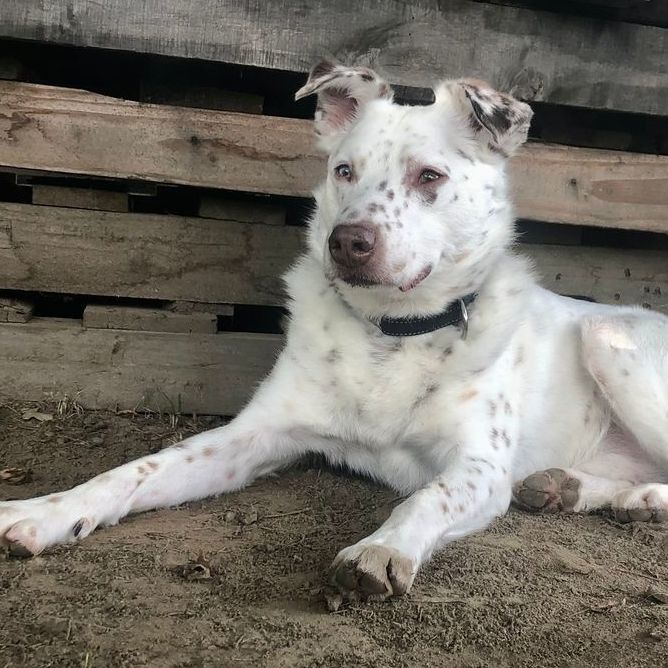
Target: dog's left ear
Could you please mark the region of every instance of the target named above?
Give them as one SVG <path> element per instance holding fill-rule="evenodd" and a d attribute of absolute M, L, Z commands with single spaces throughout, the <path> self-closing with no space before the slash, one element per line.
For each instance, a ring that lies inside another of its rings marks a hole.
<path fill-rule="evenodd" d="M 437 102 L 447 96 L 458 113 L 465 116 L 468 127 L 474 138 L 480 145 L 481 150 L 489 155 L 506 158 L 514 154 L 519 147 L 526 141 L 533 112 L 528 104 L 518 101 L 510 95 L 496 91 L 485 82 L 469 79 L 444 82 L 435 93 Z"/>
<path fill-rule="evenodd" d="M 349 67 L 330 61 L 322 61 L 311 70 L 307 83 L 294 95 L 297 100 L 317 92 L 318 98 L 314 122 L 316 133 L 319 137 L 319 145 L 328 152 L 343 134 L 348 131 L 359 115 L 364 106 L 373 100 L 383 98 L 392 101 L 393 93 L 391 87 L 374 71 L 365 67 Z"/>

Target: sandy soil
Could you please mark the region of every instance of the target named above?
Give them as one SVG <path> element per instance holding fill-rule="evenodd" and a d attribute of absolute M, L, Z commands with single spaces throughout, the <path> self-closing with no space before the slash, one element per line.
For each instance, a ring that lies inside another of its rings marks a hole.
<path fill-rule="evenodd" d="M 345 606 L 334 613 L 326 612 L 323 585 L 327 568 L 336 551 L 374 529 L 398 501 L 394 494 L 370 482 L 303 465 L 274 478 L 263 479 L 242 492 L 186 506 L 135 516 L 115 528 L 99 531 L 82 543 L 31 559 L 0 558 L 0 668 L 55 666 L 99 667 L 150 666 L 384 667 L 553 666 L 668 666 L 668 529 L 657 525 L 619 525 L 606 516 L 532 516 L 513 510 L 484 533 L 453 545 L 436 556 L 420 574 L 411 593 L 402 599 L 378 604 Z M 153 452 L 188 434 L 219 423 L 214 419 L 182 419 L 175 425 L 166 416 L 79 412 L 67 406 L 61 416 L 54 405 L 15 404 L 0 407 L 0 469 L 15 467 L 32 472 L 26 480 L 20 471 L 0 484 L 0 499 L 21 498 L 62 489 L 132 457 Z M 53 416 L 52 420 L 25 419 L 32 408 Z"/>

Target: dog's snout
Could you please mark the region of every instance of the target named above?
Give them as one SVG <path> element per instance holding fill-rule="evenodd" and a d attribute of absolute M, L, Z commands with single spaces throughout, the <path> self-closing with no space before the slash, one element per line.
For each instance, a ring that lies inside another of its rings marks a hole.
<path fill-rule="evenodd" d="M 361 267 L 369 261 L 373 255 L 376 248 L 377 235 L 374 227 L 366 224 L 348 224 L 336 226 L 329 237 L 329 248 L 331 256 L 336 263 L 350 269 Z"/>

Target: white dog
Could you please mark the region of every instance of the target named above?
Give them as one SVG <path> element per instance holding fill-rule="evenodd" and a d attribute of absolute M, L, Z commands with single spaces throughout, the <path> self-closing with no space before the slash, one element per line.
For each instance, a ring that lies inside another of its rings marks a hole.
<path fill-rule="evenodd" d="M 422 108 L 393 104 L 391 88 L 374 71 L 324 62 L 315 67 L 297 97 L 318 93 L 315 129 L 328 156 L 327 178 L 315 193 L 317 209 L 309 225 L 308 250 L 287 276 L 292 318 L 284 351 L 248 406 L 229 424 L 103 474 L 64 493 L 0 504 L 0 536 L 4 543 L 35 555 L 51 545 L 82 539 L 100 525 L 113 525 L 127 514 L 235 490 L 313 450 L 409 495 L 375 533 L 340 551 L 333 564 L 333 581 L 346 597 L 378 600 L 409 591 L 418 568 L 436 548 L 480 529 L 507 510 L 514 490 L 516 502 L 532 510 L 581 512 L 608 506 L 623 520 L 661 520 L 668 514 L 668 318 L 635 308 L 616 308 L 559 297 L 537 286 L 526 261 L 512 254 L 513 218 L 506 191 L 505 161 L 526 140 L 531 108 L 474 80 L 447 81 L 435 90 L 435 103 Z"/>

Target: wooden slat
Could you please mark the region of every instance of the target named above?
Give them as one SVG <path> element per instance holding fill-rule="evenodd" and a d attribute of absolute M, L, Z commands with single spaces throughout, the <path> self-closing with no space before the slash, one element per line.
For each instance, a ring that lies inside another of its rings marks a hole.
<path fill-rule="evenodd" d="M 618 21 L 668 27 L 668 4 L 663 0 L 560 0 L 556 2 L 552 0 L 476 0 L 474 1 L 542 10 L 556 11 L 567 14 L 578 16 L 591 16 Z"/>
<path fill-rule="evenodd" d="M 75 90 L 0 81 L 0 165 L 9 168 L 48 170 L 59 172 L 183 184 L 306 197 L 324 174 L 324 159 L 315 151 L 310 121 L 140 104 Z M 511 162 L 510 172 L 520 216 L 528 219 L 655 231 L 668 231 L 668 157 L 536 144 L 527 145 Z"/>
<path fill-rule="evenodd" d="M 0 36 L 153 53 L 305 72 L 324 53 L 355 61 L 370 62 L 385 69 L 392 82 L 412 86 L 431 86 L 435 77 L 474 75 L 536 99 L 563 104 L 661 114 L 668 106 L 668 36 L 663 29 L 510 7 L 487 5 L 465 0 L 319 0 L 306 4 L 293 0 L 278 2 L 223 0 L 164 0 L 97 2 L 75 0 L 4 0 L 0 20 Z"/>
<path fill-rule="evenodd" d="M 89 188 L 68 187 L 36 184 L 32 186 L 32 204 L 52 206 L 123 212 L 128 212 L 128 193 Z"/>
<path fill-rule="evenodd" d="M 23 323 L 29 321 L 32 317 L 34 310 L 34 304 L 30 301 L 14 298 L 0 297 L 0 322 L 10 322 Z"/>
<path fill-rule="evenodd" d="M 668 157 L 539 144 L 527 144 L 518 157 L 513 159 L 511 170 L 512 195 L 518 217 L 551 222 L 664 232 L 668 232 Z"/>
<path fill-rule="evenodd" d="M 77 90 L 0 81 L 0 165 L 32 169 L 110 177 L 293 195 L 308 195 L 322 171 L 322 158 L 314 150 L 310 123 L 299 120 L 130 102 Z"/>
<path fill-rule="evenodd" d="M 276 225 L 285 225 L 286 215 L 285 207 L 271 202 L 236 200 L 228 196 L 208 195 L 203 195 L 200 200 L 198 213 L 202 217 L 223 220 L 238 220 L 242 219 L 248 222 L 253 222 Z"/>
<path fill-rule="evenodd" d="M 275 335 L 222 333 L 216 335 L 155 333 L 84 329 L 79 321 L 61 321 L 53 319 L 35 319 L 27 324 L 0 324 L 0 362 L 3 372 L 0 394 L 1 399 L 25 400 L 59 399 L 66 395 L 88 408 L 113 408 L 130 409 L 141 407 L 162 411 L 230 415 L 236 413 L 251 395 L 257 384 L 271 368 L 281 345 L 281 337 Z"/>
<path fill-rule="evenodd" d="M 156 309 L 137 306 L 123 306 L 101 305 L 87 305 L 83 314 L 83 326 L 92 329 L 114 329 L 157 332 L 186 333 L 215 334 L 217 330 L 217 314 L 198 311 L 192 311 L 188 313 L 183 313 L 162 309 Z"/>
<path fill-rule="evenodd" d="M 642 305 L 668 314 L 668 252 L 610 248 L 536 245 L 520 245 L 520 251 L 533 259 L 541 279 L 541 284 L 557 293 L 589 297 L 601 303 L 633 305 Z"/>
<path fill-rule="evenodd" d="M 267 305 L 282 303 L 283 297 L 281 276 L 299 252 L 301 236 L 300 228 L 147 214 L 125 214 L 6 203 L 0 203 L 0 286 L 4 289 L 33 290 L 173 300 Z"/>

